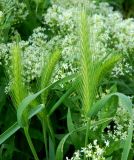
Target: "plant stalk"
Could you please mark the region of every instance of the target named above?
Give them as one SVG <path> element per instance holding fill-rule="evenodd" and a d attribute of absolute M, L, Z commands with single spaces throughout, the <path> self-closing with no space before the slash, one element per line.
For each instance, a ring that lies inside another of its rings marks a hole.
<path fill-rule="evenodd" d="M 48 152 L 47 139 L 47 127 L 44 119 L 42 117 L 41 121 L 43 133 L 43 135 L 45 146 L 46 159 L 48 160 Z"/>
<path fill-rule="evenodd" d="M 25 135 L 28 142 L 29 146 L 31 150 L 35 160 L 39 160 L 39 158 L 38 157 L 35 149 L 30 136 L 28 131 L 28 127 L 25 127 L 24 130 Z"/>
<path fill-rule="evenodd" d="M 90 120 L 88 117 L 87 124 L 86 131 L 85 144 L 85 148 L 87 146 L 88 142 L 89 132 Z M 84 154 L 84 160 L 86 160 L 86 156 Z"/>

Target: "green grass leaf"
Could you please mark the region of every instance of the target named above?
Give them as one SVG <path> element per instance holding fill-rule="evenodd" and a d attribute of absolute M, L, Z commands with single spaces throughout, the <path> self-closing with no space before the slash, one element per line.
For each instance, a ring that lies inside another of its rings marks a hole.
<path fill-rule="evenodd" d="M 70 133 L 75 130 L 75 126 L 74 126 L 71 114 L 70 108 L 68 108 L 67 121 L 67 126 L 68 130 Z M 76 132 L 75 132 L 70 135 L 73 146 L 74 144 L 77 148 L 79 145 L 79 138 Z"/>
<path fill-rule="evenodd" d="M 19 122 L 15 122 L 12 126 L 8 128 L 5 132 L 0 135 L 0 144 L 1 144 L 5 141 L 11 136 L 18 131 L 21 127 L 18 123 Z M 40 105 L 31 110 L 29 114 L 28 119 L 32 118 L 34 116 L 44 109 L 44 106 Z"/>
<path fill-rule="evenodd" d="M 8 128 L 5 132 L 0 135 L 0 145 L 5 141 L 17 131 L 21 128 L 20 127 L 16 121 L 12 126 Z"/>
<path fill-rule="evenodd" d="M 70 136 L 70 133 L 69 133 L 67 134 L 66 134 L 62 140 L 60 142 L 57 149 L 56 154 L 56 160 L 63 160 L 63 150 L 64 144 L 69 136 Z"/>
<path fill-rule="evenodd" d="M 80 132 L 86 129 L 86 127 L 84 126 L 79 128 L 78 128 L 71 132 L 65 135 L 60 142 L 57 148 L 56 153 L 56 160 L 63 160 L 63 155 L 64 145 L 66 141 L 70 135 L 76 132 Z"/>
<path fill-rule="evenodd" d="M 51 160 L 55 160 L 55 148 L 52 140 L 49 136 L 49 159 Z"/>
<path fill-rule="evenodd" d="M 119 101 L 119 105 L 121 105 L 127 110 L 131 117 L 132 115 L 132 103 L 129 97 L 124 95 L 125 94 L 119 93 L 112 93 L 114 94 L 110 94 L 105 96 L 94 104 L 92 107 L 90 113 L 89 111 L 89 116 L 91 116 L 91 117 L 96 115 L 100 109 L 101 110 L 104 106 L 105 108 L 106 103 L 113 97 L 116 96 L 114 97 L 118 97 Z"/>
<path fill-rule="evenodd" d="M 134 121 L 133 118 L 132 118 L 129 125 L 127 138 L 126 139 L 123 149 L 121 160 L 128 160 L 129 151 L 130 151 L 132 143 L 133 131 L 133 125 Z"/>
<path fill-rule="evenodd" d="M 72 119 L 70 108 L 68 108 L 67 121 L 67 123 L 68 131 L 71 132 L 74 130 L 75 130 L 75 129 Z"/>
<path fill-rule="evenodd" d="M 71 87 L 70 89 L 65 92 L 67 93 L 64 93 L 61 97 L 54 105 L 50 110 L 48 114 L 48 116 L 51 116 L 56 109 L 61 105 L 59 104 L 63 104 L 62 103 L 72 92 L 74 88 L 75 87 Z"/>
<path fill-rule="evenodd" d="M 130 124 L 128 128 L 128 135 L 126 139 L 125 143 L 123 147 L 122 158 L 121 160 L 127 160 L 129 153 L 129 152 L 131 148 L 132 139 L 133 131 L 133 124 L 134 120 L 133 116 L 132 103 L 129 97 L 124 95 L 125 94 L 118 93 L 115 93 L 107 95 L 100 100 L 94 104 L 90 112 L 89 111 L 89 116 L 92 117 L 96 115 L 97 115 L 98 111 L 102 109 L 102 108 L 106 106 L 106 103 L 110 100 L 111 100 L 112 97 L 117 97 L 119 101 L 119 106 L 123 106 L 126 110 L 126 112 L 128 112 L 130 116 Z"/>

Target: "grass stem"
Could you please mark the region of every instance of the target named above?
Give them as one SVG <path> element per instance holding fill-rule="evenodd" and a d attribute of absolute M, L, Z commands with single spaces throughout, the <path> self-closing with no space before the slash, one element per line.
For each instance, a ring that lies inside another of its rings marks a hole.
<path fill-rule="evenodd" d="M 47 139 L 47 128 L 45 127 L 47 127 L 44 119 L 42 117 L 41 121 L 42 125 L 43 135 L 45 147 L 46 159 L 48 160 L 48 152 Z"/>
<path fill-rule="evenodd" d="M 29 146 L 31 150 L 35 160 L 39 160 L 39 158 L 38 157 L 35 149 L 30 136 L 28 131 L 28 127 L 25 127 L 24 130 L 26 138 L 28 142 Z"/>
<path fill-rule="evenodd" d="M 87 122 L 86 132 L 85 143 L 85 147 L 87 147 L 89 134 L 89 129 L 90 123 L 90 119 L 88 119 Z M 84 160 L 86 160 L 85 154 L 84 156 Z"/>

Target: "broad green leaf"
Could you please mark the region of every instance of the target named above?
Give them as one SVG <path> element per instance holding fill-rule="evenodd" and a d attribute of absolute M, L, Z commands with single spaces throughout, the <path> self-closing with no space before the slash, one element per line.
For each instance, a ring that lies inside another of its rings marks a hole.
<path fill-rule="evenodd" d="M 60 98 L 54 105 L 50 110 L 48 114 L 48 116 L 52 116 L 50 115 L 53 114 L 53 113 L 61 104 L 65 102 L 66 98 L 73 92 L 74 88 L 76 88 L 78 84 L 79 81 L 77 80 L 78 78 L 77 76 L 76 79 L 72 84 L 71 86 L 73 86 L 69 88 Z"/>
<path fill-rule="evenodd" d="M 99 112 L 98 119 L 100 120 L 106 118 L 114 117 L 117 111 L 118 105 L 118 97 L 113 96 L 112 98 L 111 96 L 111 98 L 105 106 L 106 107 L 102 107 L 104 108 Z M 111 121 L 108 121 L 101 126 L 101 130 L 104 130 L 110 122 Z"/>
<path fill-rule="evenodd" d="M 110 97 L 112 98 L 106 103 L 105 107 L 103 107 L 99 114 L 99 119 L 107 118 L 110 117 L 114 116 L 117 110 L 118 102 L 118 97 L 112 96 L 114 97 Z"/>

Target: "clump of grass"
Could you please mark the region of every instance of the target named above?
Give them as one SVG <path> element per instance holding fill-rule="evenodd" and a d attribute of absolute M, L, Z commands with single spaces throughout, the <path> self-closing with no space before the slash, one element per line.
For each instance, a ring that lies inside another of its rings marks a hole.
<path fill-rule="evenodd" d="M 56 65 L 59 60 L 61 56 L 60 52 L 58 51 L 60 50 L 57 50 L 53 52 L 48 58 L 46 63 L 44 63 L 44 67 L 43 65 L 40 81 L 40 89 L 42 89 L 50 85 L 52 76 Z M 45 146 L 46 158 L 49 159 L 48 156 L 49 152 L 48 154 L 48 147 L 47 140 L 48 142 L 47 137 L 48 133 L 50 133 L 51 138 L 53 141 L 54 144 L 55 142 L 55 138 L 53 129 L 49 118 L 47 109 L 46 107 L 40 115 L 40 117 L 42 125 L 44 140 Z M 41 94 L 41 102 L 45 105 L 46 105 L 48 93 L 49 93 L 49 90 L 47 90 Z"/>
<path fill-rule="evenodd" d="M 110 71 L 114 66 L 121 58 L 121 55 L 117 55 L 115 56 L 114 54 L 110 55 L 106 55 L 106 57 L 102 58 L 104 57 L 97 58 L 96 53 L 96 46 L 95 39 L 96 41 L 95 33 L 93 33 L 92 27 L 87 16 L 86 10 L 83 8 L 81 12 L 80 21 L 80 41 L 81 57 L 80 80 L 80 91 L 82 106 L 82 113 L 84 116 L 87 122 L 86 127 L 85 143 L 85 147 L 87 146 L 88 142 L 89 135 L 90 121 L 91 117 L 87 116 L 90 112 L 92 107 L 96 100 L 97 89 L 101 80 L 105 77 L 106 73 Z M 84 160 L 86 160 L 86 156 L 84 156 Z"/>
<path fill-rule="evenodd" d="M 14 45 L 13 46 L 11 50 L 11 76 L 10 76 L 12 80 L 11 87 L 11 94 L 12 100 L 17 111 L 19 105 L 26 96 L 28 96 L 28 93 L 25 85 L 23 81 L 23 75 L 22 77 L 23 72 L 23 68 L 21 54 L 21 50 L 19 45 L 18 42 Z M 26 127 L 24 127 L 24 132 L 30 148 L 32 152 L 35 159 L 35 160 L 39 160 L 35 149 L 30 136 L 28 132 L 28 123 Z M 26 113 L 27 115 L 27 112 Z"/>

